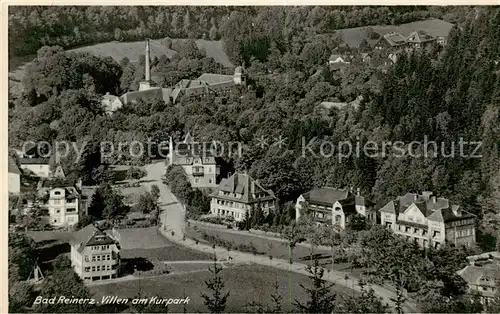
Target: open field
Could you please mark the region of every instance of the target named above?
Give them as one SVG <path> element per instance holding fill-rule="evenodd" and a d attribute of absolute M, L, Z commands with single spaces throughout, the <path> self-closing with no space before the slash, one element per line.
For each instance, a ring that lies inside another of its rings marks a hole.
<path fill-rule="evenodd" d="M 92 54 L 105 57 L 109 56 L 118 62 L 126 56 L 130 61 L 135 62 L 139 61 L 139 56 L 144 53 L 144 41 L 130 42 L 119 42 L 113 41 L 110 42 L 81 47 L 69 50 L 79 52 L 88 52 Z M 37 56 L 32 55 L 31 56 L 13 57 L 9 57 L 9 92 L 15 95 L 19 95 L 22 89 L 21 81 L 24 75 L 27 64 Z M 222 41 L 213 41 L 200 39 L 196 41 L 197 47 L 205 49 L 207 57 L 212 57 L 217 62 L 226 67 L 234 67 L 224 50 Z M 170 58 L 177 52 L 167 48 L 160 43 L 160 40 L 150 40 L 151 50 L 150 52 L 151 58 L 158 57 L 164 54 Z M 179 41 L 184 41 L 187 39 L 173 39 L 173 44 Z"/>
<path fill-rule="evenodd" d="M 254 300 L 266 303 L 270 303 L 270 296 L 274 291 L 274 284 L 278 279 L 279 287 L 279 293 L 283 298 L 283 307 L 285 311 L 291 310 L 290 303 L 295 299 L 304 300 L 305 294 L 300 284 L 310 286 L 310 281 L 306 276 L 262 266 L 236 266 L 224 269 L 221 274 L 225 281 L 225 290 L 230 292 L 225 312 L 244 312 L 246 303 Z M 211 275 L 208 270 L 209 264 L 207 270 L 187 273 L 171 274 L 154 278 L 139 279 L 130 284 L 130 282 L 111 283 L 104 285 L 98 285 L 89 287 L 98 299 L 105 295 L 114 295 L 125 298 L 134 297 L 139 293 L 144 297 L 149 297 L 158 295 L 163 298 L 182 298 L 187 295 L 191 300 L 187 306 L 187 311 L 193 313 L 198 311 L 207 312 L 199 293 L 206 292 L 205 280 L 209 279 Z M 339 294 L 351 294 L 351 290 L 345 290 L 338 285 L 331 288 Z M 182 312 L 182 305 L 175 305 L 169 308 L 169 312 Z"/>

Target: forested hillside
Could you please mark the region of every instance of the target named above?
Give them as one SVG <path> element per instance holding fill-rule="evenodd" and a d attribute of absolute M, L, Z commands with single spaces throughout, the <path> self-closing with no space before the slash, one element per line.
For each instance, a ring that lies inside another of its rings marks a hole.
<path fill-rule="evenodd" d="M 187 7 L 133 6 L 105 6 L 101 7 L 69 6 L 65 7 L 53 6 L 33 6 L 17 7 L 9 7 L 9 54 L 17 56 L 34 53 L 44 45 L 58 45 L 66 49 L 79 46 L 110 41 L 131 41 L 142 40 L 147 37 L 156 39 L 166 37 L 199 39 L 204 38 L 217 39 L 221 36 L 229 42 L 234 39 L 235 34 L 241 34 L 247 26 L 253 24 L 257 32 L 271 30 L 281 32 L 282 26 L 290 34 L 298 32 L 327 33 L 342 28 L 380 24 L 398 24 L 433 17 L 444 18 L 452 22 L 460 21 L 466 8 L 425 7 L 278 7 L 271 9 L 264 7 L 229 7 L 225 6 L 209 7 L 191 6 Z M 244 17 L 244 23 L 235 28 L 231 28 L 232 22 L 229 17 L 234 14 Z M 269 28 L 271 20 L 275 27 Z M 234 53 L 232 57 L 238 57 Z"/>
<path fill-rule="evenodd" d="M 342 40 L 330 34 L 317 35 L 316 30 L 356 26 L 367 23 L 364 13 L 374 10 L 397 11 L 379 16 L 411 20 L 420 14 L 444 14 L 447 9 L 433 8 L 421 13 L 423 9 L 407 8 L 405 13 L 386 8 L 293 8 L 287 11 L 285 35 L 276 16 L 285 12 L 277 8 L 259 8 L 256 13 L 247 8 L 219 8 L 210 15 L 192 7 L 189 12 L 128 7 L 119 9 L 129 13 L 127 20 L 141 24 L 140 16 L 147 16 L 153 26 L 157 16 L 163 16 L 170 25 L 161 35 L 197 37 L 215 25 L 217 33 L 222 34 L 229 54 L 233 59 L 245 60 L 251 90 L 235 89 L 226 102 L 213 96 L 199 101 L 185 99 L 177 106 L 157 102 L 126 106 L 109 118 L 99 110 L 98 97 L 105 92 L 126 92 L 143 77 L 143 69 L 124 60 L 119 64 L 113 60 L 67 53 L 58 48 L 42 48 L 25 79 L 27 89 L 23 97 L 11 101 L 9 112 L 9 139 L 12 146 L 31 140 L 121 141 L 148 140 L 161 141 L 171 135 L 179 139 L 189 130 L 198 140 L 240 141 L 243 145 L 243 156 L 228 156 L 225 161 L 240 170 L 246 170 L 278 195 L 282 202 L 294 200 L 299 194 L 314 186 L 358 186 L 378 204 L 410 191 L 431 190 L 461 204 L 464 209 L 479 215 L 483 232 L 494 225 L 500 212 L 500 63 L 500 9 L 493 7 L 448 9 L 462 20 L 461 28 L 454 28 L 445 51 L 404 56 L 386 74 L 367 64 L 356 62 L 344 73 L 332 73 L 325 65 L 329 54 Z M 317 137 L 333 142 L 402 141 L 406 142 L 427 140 L 446 143 L 446 152 L 450 154 L 450 143 L 482 141 L 481 158 L 464 158 L 459 156 L 449 157 L 411 158 L 354 156 L 344 159 L 302 156 L 302 136 L 308 140 Z M 152 62 L 153 73 L 162 84 L 168 85 L 183 77 L 195 77 L 201 73 L 218 69 L 212 59 L 206 58 L 191 43 L 176 59 L 160 58 Z M 30 33 L 32 46 L 19 45 L 17 53 L 28 53 L 44 44 L 64 44 L 55 27 L 44 36 L 33 31 L 30 20 L 44 17 L 49 8 L 28 15 L 27 8 L 12 12 L 11 19 L 27 16 L 25 21 L 10 30 L 15 39 L 25 32 Z M 358 110 L 331 110 L 328 115 L 314 110 L 320 102 L 333 99 L 352 100 L 360 95 L 365 97 Z M 95 24 L 88 23 L 89 31 L 96 25 L 102 25 L 102 35 L 118 27 L 101 21 L 115 13 L 99 14 L 99 8 L 67 9 L 88 19 L 95 15 Z M 74 166 L 79 173 L 94 173 L 91 179 L 98 182 L 102 169 L 94 169 L 90 162 Z M 282 147 L 261 147 L 259 140 L 264 136 L 270 143 L 281 136 L 286 139 Z M 139 38 L 147 37 L 131 26 L 121 25 L 121 30 Z M 120 156 L 115 163 L 142 163 L 150 161 L 147 157 L 137 160 Z M 93 145 L 86 156 L 93 159 L 98 150 Z M 343 16 L 336 25 L 330 17 L 336 14 Z M 51 26 L 40 21 L 40 32 Z M 157 29 L 144 22 L 144 27 L 152 31 Z M 202 23 L 201 16 L 214 16 Z M 254 25 L 247 15 L 255 17 Z M 198 26 L 188 33 L 191 25 Z M 375 21 L 389 23 L 393 20 Z"/>

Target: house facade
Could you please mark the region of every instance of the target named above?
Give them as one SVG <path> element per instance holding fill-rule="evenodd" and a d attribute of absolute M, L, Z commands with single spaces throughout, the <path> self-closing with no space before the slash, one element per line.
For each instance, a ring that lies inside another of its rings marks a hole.
<path fill-rule="evenodd" d="M 475 244 L 475 215 L 461 209 L 460 206 L 453 204 L 447 199 L 433 196 L 431 192 L 424 192 L 420 195 L 415 193 L 409 193 L 389 202 L 385 206 L 380 209 L 381 224 L 392 229 L 395 233 L 405 237 L 409 241 L 413 241 L 424 247 L 438 247 L 446 242 L 456 245 L 460 245 L 471 246 Z"/>
<path fill-rule="evenodd" d="M 296 212 L 296 220 L 307 214 L 318 224 L 324 224 L 333 226 L 337 228 L 345 229 L 353 217 L 358 214 L 371 219 L 371 210 L 367 207 L 371 207 L 369 203 L 360 193 L 359 188 L 355 194 L 352 189 L 340 189 L 329 187 L 315 188 L 299 196 L 296 202 L 295 208 Z"/>
<path fill-rule="evenodd" d="M 103 280 L 117 278 L 119 274 L 120 260 L 120 249 L 119 242 L 109 234 L 104 233 L 93 225 L 89 225 L 84 228 L 76 232 L 70 243 L 71 247 L 71 263 L 74 270 L 85 282 Z"/>
<path fill-rule="evenodd" d="M 210 210 L 212 215 L 219 216 L 226 216 L 233 217 L 235 221 L 243 221 L 247 214 L 252 215 L 252 211 L 259 205 L 265 215 L 275 211 L 277 199 L 272 191 L 262 187 L 259 182 L 248 175 L 243 173 L 236 173 L 228 178 L 222 179 L 219 185 L 210 196 L 211 198 Z"/>
<path fill-rule="evenodd" d="M 172 138 L 170 138 L 169 149 L 166 161 L 166 169 L 173 165 L 177 165 L 182 166 L 192 187 L 197 188 L 212 188 L 217 186 L 217 177 L 219 173 L 219 168 L 217 164 L 216 159 L 213 155 L 209 146 L 204 143 L 195 142 L 189 132 L 182 143 L 179 143 L 174 146 Z"/>
<path fill-rule="evenodd" d="M 81 200 L 80 193 L 77 188 L 71 184 L 62 182 L 58 183 L 52 183 L 51 181 L 47 181 L 42 184 L 38 191 L 39 197 L 43 200 L 40 206 L 48 210 L 50 224 L 57 227 L 69 227 L 74 225 L 79 222 L 80 208 L 81 207 L 80 200 Z"/>

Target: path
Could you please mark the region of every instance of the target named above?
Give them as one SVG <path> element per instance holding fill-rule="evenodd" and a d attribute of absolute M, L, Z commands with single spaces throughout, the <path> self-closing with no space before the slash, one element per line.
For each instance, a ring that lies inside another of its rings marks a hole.
<path fill-rule="evenodd" d="M 207 244 L 197 243 L 193 240 L 188 238 L 183 238 L 183 232 L 185 224 L 185 207 L 178 202 L 166 185 L 162 183 L 162 177 L 164 173 L 164 162 L 147 165 L 145 168 L 148 173 L 144 184 L 149 187 L 153 184 L 157 184 L 160 190 L 160 200 L 162 211 L 160 218 L 161 224 L 160 231 L 168 240 L 191 249 L 208 253 L 216 254 L 220 258 L 227 258 L 236 262 L 252 262 L 262 265 L 295 272 L 300 274 L 309 275 L 304 264 L 296 263 L 290 264 L 286 261 L 281 259 L 269 259 L 269 257 L 236 251 L 228 251 L 224 248 L 218 247 L 213 248 Z M 360 291 L 360 287 L 357 280 L 345 277 L 346 273 L 339 271 L 332 271 L 327 269 L 324 275 L 324 279 L 337 285 L 343 286 L 356 291 Z M 379 297 L 381 297 L 385 303 L 392 304 L 394 303 L 390 300 L 396 297 L 395 293 L 381 286 L 371 285 Z M 413 313 L 418 312 L 415 304 L 406 301 L 404 309 L 406 313 Z"/>

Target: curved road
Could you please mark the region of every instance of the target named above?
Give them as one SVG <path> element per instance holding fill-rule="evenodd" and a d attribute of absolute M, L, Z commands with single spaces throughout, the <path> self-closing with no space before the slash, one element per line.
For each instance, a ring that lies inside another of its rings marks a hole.
<path fill-rule="evenodd" d="M 247 263 L 255 263 L 263 265 L 291 271 L 302 274 L 309 275 L 306 269 L 306 265 L 298 263 L 289 264 L 286 260 L 274 259 L 270 260 L 267 256 L 255 255 L 237 251 L 228 251 L 223 248 L 217 246 L 214 250 L 211 246 L 196 242 L 187 238 L 183 240 L 183 232 L 185 224 L 185 208 L 176 198 L 162 181 L 162 177 L 164 174 L 164 162 L 159 162 L 145 166 L 148 175 L 143 179 L 143 184 L 149 188 L 154 184 L 158 185 L 160 192 L 160 196 L 159 200 L 161 209 L 160 220 L 161 224 L 160 231 L 168 240 L 194 250 L 210 253 L 215 253 L 218 257 L 226 256 L 236 262 Z M 338 271 L 331 271 L 327 270 L 324 275 L 324 279 L 341 286 L 360 291 L 360 287 L 357 281 L 352 279 L 346 279 L 345 273 Z M 383 300 L 386 304 L 393 304 L 392 300 L 396 297 L 395 293 L 381 286 L 371 285 L 375 291 Z M 415 313 L 419 312 L 415 304 L 410 302 L 406 302 L 404 307 L 405 313 Z"/>

